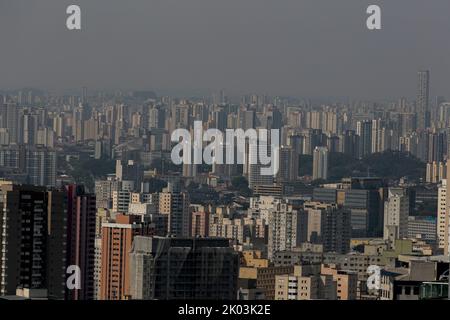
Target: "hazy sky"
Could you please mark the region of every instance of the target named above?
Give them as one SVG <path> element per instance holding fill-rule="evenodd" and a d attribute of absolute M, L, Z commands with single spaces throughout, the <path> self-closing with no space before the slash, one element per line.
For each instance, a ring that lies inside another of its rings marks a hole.
<path fill-rule="evenodd" d="M 53 90 L 80 88 L 84 86 L 94 89 L 150 89 L 181 94 L 216 91 L 222 88 L 231 93 L 253 92 L 297 96 L 346 96 L 372 98 L 414 96 L 416 89 L 416 70 L 427 68 L 431 70 L 432 93 L 450 97 L 450 0 L 444 0 L 151 0 L 0 0 L 0 89 L 10 89 L 29 86 Z M 70 4 L 79 4 L 82 9 L 82 31 L 75 32 L 66 30 L 66 7 Z M 369 4 L 381 4 L 383 30 L 374 32 L 366 29 L 366 9 Z"/>

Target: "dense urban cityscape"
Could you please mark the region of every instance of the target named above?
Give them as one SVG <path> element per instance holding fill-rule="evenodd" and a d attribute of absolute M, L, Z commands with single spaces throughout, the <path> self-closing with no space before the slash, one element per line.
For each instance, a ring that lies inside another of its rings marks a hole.
<path fill-rule="evenodd" d="M 447 159 L 450 155 L 450 102 L 443 97 L 430 97 L 430 71 L 417 71 L 417 96 L 414 100 L 400 97 L 395 101 L 323 101 L 257 94 L 229 98 L 224 89 L 207 97 L 185 97 L 159 96 L 153 91 L 103 92 L 80 88 L 78 94 L 52 94 L 35 88 L 0 92 L 0 299 L 130 300 L 212 299 L 217 300 L 420 300 L 448 298 L 450 184 L 446 180 L 450 175 Z M 279 130 L 278 141 L 269 141 L 266 146 L 280 145 L 276 151 L 278 168 L 272 175 L 261 174 L 263 163 L 249 161 L 252 148 L 246 142 L 241 163 L 173 163 L 171 155 L 177 142 L 171 136 L 176 129 L 194 130 L 194 123 L 200 121 L 204 129 Z"/>

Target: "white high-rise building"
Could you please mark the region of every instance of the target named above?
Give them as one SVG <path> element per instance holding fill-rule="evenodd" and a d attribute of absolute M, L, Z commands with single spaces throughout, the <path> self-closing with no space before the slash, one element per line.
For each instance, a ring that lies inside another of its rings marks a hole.
<path fill-rule="evenodd" d="M 300 221 L 298 211 L 293 209 L 293 207 L 284 202 L 279 202 L 276 206 L 273 211 L 269 213 L 269 221 L 268 244 L 268 258 L 271 259 L 277 251 L 292 250 L 297 244 L 297 234 Z"/>
<path fill-rule="evenodd" d="M 372 141 L 371 142 L 371 153 L 374 153 L 381 152 L 382 132 L 382 123 L 381 119 L 376 119 L 378 120 L 372 120 L 372 133 L 371 137 Z"/>
<path fill-rule="evenodd" d="M 326 180 L 328 177 L 328 149 L 325 147 L 316 147 L 313 153 L 313 180 L 321 179 Z"/>
<path fill-rule="evenodd" d="M 439 239 L 441 239 L 441 235 L 444 239 L 444 254 L 449 255 L 450 253 L 450 230 L 449 226 L 450 226 L 449 220 L 450 220 L 449 214 L 450 210 L 450 190 L 448 190 L 450 184 L 446 181 L 445 202 L 445 209 L 446 209 L 444 214 L 441 213 L 441 217 L 438 216 L 438 229 L 440 224 L 442 232 L 440 235 L 438 230 L 438 235 Z M 447 164 L 447 177 L 449 176 L 450 172 L 450 165 Z M 443 216 L 445 216 L 444 220 L 439 219 Z"/>
<path fill-rule="evenodd" d="M 408 231 L 409 202 L 409 198 L 407 194 L 405 189 L 401 188 L 389 188 L 388 193 L 388 197 L 384 205 L 384 239 L 389 240 L 401 239 L 407 237 Z"/>
<path fill-rule="evenodd" d="M 447 204 L 446 206 L 447 200 L 447 180 L 443 179 L 438 189 L 438 195 L 437 218 L 437 232 L 438 242 L 439 248 L 444 249 L 447 236 L 446 222 L 447 216 Z"/>

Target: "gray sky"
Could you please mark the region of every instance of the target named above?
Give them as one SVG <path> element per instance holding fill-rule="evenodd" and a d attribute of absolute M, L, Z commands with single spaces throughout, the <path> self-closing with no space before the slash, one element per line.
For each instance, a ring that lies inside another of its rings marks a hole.
<path fill-rule="evenodd" d="M 450 42 L 448 38 L 450 27 L 450 1 L 442 0 L 179 0 L 0 0 L 0 90 L 30 86 L 53 90 L 70 89 L 85 86 L 94 89 L 150 89 L 181 94 L 216 91 L 222 88 L 233 93 L 253 92 L 302 96 L 346 96 L 372 98 L 414 96 L 416 88 L 416 70 L 427 68 L 431 70 L 432 93 L 450 97 Z M 72 32 L 65 29 L 66 7 L 70 4 L 78 4 L 82 7 L 83 28 L 82 32 Z M 366 9 L 369 4 L 381 4 L 383 30 L 374 32 L 365 29 Z"/>

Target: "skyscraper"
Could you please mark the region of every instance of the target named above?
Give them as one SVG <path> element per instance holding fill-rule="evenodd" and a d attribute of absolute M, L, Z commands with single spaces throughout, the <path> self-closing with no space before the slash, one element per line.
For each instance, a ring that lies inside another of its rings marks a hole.
<path fill-rule="evenodd" d="M 269 174 L 262 174 L 264 173 L 262 169 L 270 166 L 267 166 L 262 164 L 258 155 L 259 151 L 261 147 L 260 144 L 262 144 L 263 148 L 267 148 L 267 155 L 270 156 L 271 154 L 270 142 L 260 140 L 256 143 L 249 144 L 248 149 L 248 174 L 249 188 L 253 189 L 257 185 L 272 185 L 274 181 L 274 176 Z M 276 162 L 280 159 L 275 159 Z"/>
<path fill-rule="evenodd" d="M 363 158 L 371 154 L 372 150 L 372 122 L 370 121 L 358 121 L 357 124 L 357 134 L 359 137 L 359 145 L 358 150 L 359 154 L 359 158 Z"/>
<path fill-rule="evenodd" d="M 45 186 L 54 187 L 56 184 L 56 163 L 57 159 L 56 152 L 52 149 L 41 146 L 28 146 L 26 149 L 25 162 L 26 160 L 25 169 L 28 175 L 28 183 L 39 186 Z"/>
<path fill-rule="evenodd" d="M 82 104 L 86 104 L 88 102 L 88 98 L 87 87 L 83 87 L 82 89 L 82 93 L 81 102 Z"/>
<path fill-rule="evenodd" d="M 326 180 L 328 179 L 328 149 L 325 147 L 317 147 L 314 149 L 313 156 L 313 180 L 321 179 Z"/>
<path fill-rule="evenodd" d="M 359 141 L 359 137 L 354 130 L 346 130 L 340 137 L 340 152 L 344 153 L 345 154 L 354 158 L 357 158 L 359 154 L 358 155 Z"/>
<path fill-rule="evenodd" d="M 146 237 L 136 236 L 134 240 L 130 256 L 130 290 L 132 299 L 200 299 L 227 300 L 236 299 L 239 268 L 239 258 L 237 253 L 231 248 L 227 239 L 215 238 L 178 238 Z"/>
<path fill-rule="evenodd" d="M 18 131 L 19 123 L 19 108 L 16 104 L 12 103 L 8 103 L 6 106 L 6 127 L 8 130 L 10 139 L 10 143 L 18 143 L 19 141 L 19 129 Z"/>
<path fill-rule="evenodd" d="M 298 155 L 292 147 L 288 146 L 282 146 L 280 150 L 280 154 L 279 169 L 277 177 L 277 180 L 284 182 L 297 180 L 298 175 L 298 166 L 299 164 L 298 159 Z"/>
<path fill-rule="evenodd" d="M 66 230 L 67 218 L 66 195 L 63 191 L 49 191 L 44 187 L 15 185 L 10 182 L 0 182 L 0 189 L 0 270 L 0 295 L 15 295 L 17 288 L 46 290 L 48 298 L 59 299 L 64 299 L 66 291 L 66 248 L 67 234 Z"/>
<path fill-rule="evenodd" d="M 145 235 L 145 230 L 140 222 L 141 216 L 117 215 L 115 223 L 104 223 L 102 226 L 102 240 L 101 249 L 102 253 L 100 291 L 100 300 L 121 300 L 129 297 L 129 253 L 131 249 L 133 238 L 137 235 Z"/>
<path fill-rule="evenodd" d="M 409 198 L 407 194 L 405 189 L 401 188 L 389 188 L 388 193 L 388 197 L 385 202 L 384 211 L 384 239 L 392 241 L 396 239 L 401 239 L 407 236 L 408 227 L 409 205 Z"/>
<path fill-rule="evenodd" d="M 445 196 L 445 203 L 446 211 L 445 216 L 443 236 L 444 236 L 444 254 L 449 255 L 450 253 L 450 214 L 449 216 L 450 208 L 450 189 L 449 191 L 450 184 L 448 180 L 450 178 L 449 173 L 450 175 L 450 166 L 448 160 L 447 163 L 447 176 Z M 442 214 L 441 212 L 440 219 L 443 219 L 442 218 Z M 442 221 L 437 222 L 442 225 Z M 440 204 L 443 205 L 442 201 Z M 442 210 L 441 207 L 440 210 Z"/>
<path fill-rule="evenodd" d="M 94 194 L 85 194 L 84 188 L 71 185 L 67 187 L 68 213 L 68 260 L 70 265 L 75 265 L 79 267 L 81 271 L 81 288 L 71 291 L 69 298 L 76 300 L 90 300 L 94 299 L 94 282 L 95 252 L 96 220 L 96 199 Z"/>
<path fill-rule="evenodd" d="M 379 119 L 375 120 L 372 120 L 372 124 L 371 145 L 371 153 L 375 153 L 382 152 L 382 144 L 383 136 L 382 136 L 384 123 Z"/>
<path fill-rule="evenodd" d="M 430 90 L 429 85 L 430 77 L 430 73 L 428 70 L 418 71 L 418 80 L 417 103 L 416 107 L 417 121 L 417 129 L 424 129 L 430 127 L 430 119 L 429 98 L 429 94 Z"/>
<path fill-rule="evenodd" d="M 143 176 L 143 171 L 141 166 L 136 162 L 132 160 L 129 160 L 125 163 L 120 160 L 116 160 L 116 178 L 120 181 L 133 181 L 135 189 L 139 188 L 141 184 Z"/>
<path fill-rule="evenodd" d="M 271 259 L 277 251 L 290 250 L 298 244 L 300 220 L 300 215 L 298 211 L 293 209 L 292 205 L 287 204 L 285 201 L 278 201 L 270 212 L 269 217 L 268 244 L 268 258 Z"/>
<path fill-rule="evenodd" d="M 304 209 L 306 213 L 306 231 L 306 241 L 312 243 L 323 244 L 323 248 L 324 252 L 329 252 L 346 253 L 350 250 L 351 227 L 351 215 L 350 210 L 346 209 L 335 204 L 330 204 L 318 202 L 306 202 L 304 205 Z"/>
<path fill-rule="evenodd" d="M 192 211 L 192 215 L 191 232 L 190 236 L 197 237 L 197 236 L 201 237 L 205 237 L 209 235 L 209 219 L 210 213 L 206 211 L 204 207 L 202 206 L 196 206 L 196 208 L 191 207 Z"/>
<path fill-rule="evenodd" d="M 447 209 L 447 179 L 443 179 L 438 189 L 438 193 L 437 216 L 437 232 L 438 244 L 439 248 L 444 249 L 448 240 L 448 232 L 447 228 L 448 228 L 447 222 L 448 218 Z"/>
<path fill-rule="evenodd" d="M 164 189 L 163 192 L 159 193 L 159 213 L 168 215 L 168 234 L 178 237 L 189 236 L 191 229 L 191 214 L 189 208 L 189 195 L 186 193 L 179 190 L 177 184 L 169 183 L 167 188 Z"/>

